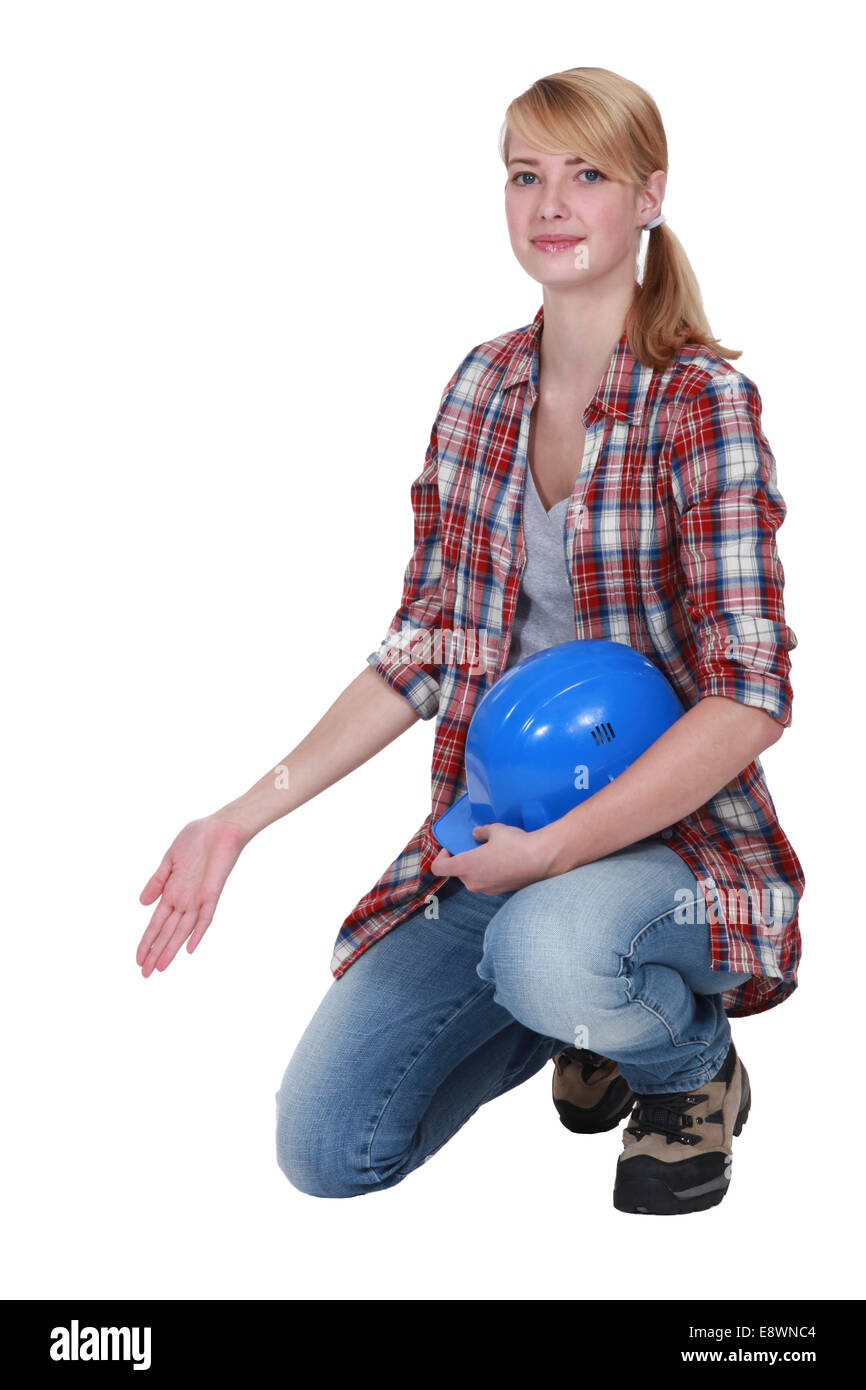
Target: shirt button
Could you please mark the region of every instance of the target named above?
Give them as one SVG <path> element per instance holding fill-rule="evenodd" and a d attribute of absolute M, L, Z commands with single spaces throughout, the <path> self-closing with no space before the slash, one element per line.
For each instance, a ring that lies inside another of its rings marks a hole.
<path fill-rule="evenodd" d="M 673 831 L 669 828 L 665 828 L 660 832 L 663 839 L 668 840 L 671 838 Z"/>

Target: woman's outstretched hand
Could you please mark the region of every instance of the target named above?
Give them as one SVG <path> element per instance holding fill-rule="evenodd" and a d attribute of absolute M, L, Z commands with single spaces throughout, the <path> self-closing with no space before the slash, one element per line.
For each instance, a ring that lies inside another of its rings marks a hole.
<path fill-rule="evenodd" d="M 136 960 L 146 979 L 155 969 L 163 972 L 186 940 L 189 954 L 196 948 L 211 921 L 223 887 L 249 836 L 242 826 L 227 820 L 218 813 L 192 821 L 180 831 L 142 891 L 139 900 L 144 906 L 161 899 L 138 945 Z"/>

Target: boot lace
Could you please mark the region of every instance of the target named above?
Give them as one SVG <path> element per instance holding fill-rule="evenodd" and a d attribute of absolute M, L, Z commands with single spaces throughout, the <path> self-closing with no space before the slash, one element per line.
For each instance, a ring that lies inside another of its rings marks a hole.
<path fill-rule="evenodd" d="M 688 1112 L 693 1106 L 708 1099 L 707 1093 L 666 1093 L 638 1098 L 626 1131 L 638 1138 L 653 1133 L 666 1136 L 667 1143 L 679 1142 L 686 1145 L 695 1145 L 701 1142 L 702 1136 L 684 1132 L 694 1127 L 694 1119 Z"/>

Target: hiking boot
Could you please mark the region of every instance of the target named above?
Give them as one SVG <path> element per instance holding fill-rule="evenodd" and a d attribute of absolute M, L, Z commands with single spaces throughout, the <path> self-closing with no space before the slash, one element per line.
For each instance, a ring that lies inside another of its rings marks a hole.
<path fill-rule="evenodd" d="M 633 1115 L 623 1134 L 624 1149 L 618 1160 L 613 1202 L 618 1211 L 646 1214 L 675 1214 L 701 1211 L 720 1203 L 728 1189 L 732 1164 L 732 1139 L 740 1133 L 748 1116 L 751 1100 L 749 1079 L 732 1042 L 720 1070 L 712 1079 L 688 1093 L 636 1094 Z"/>
<path fill-rule="evenodd" d="M 555 1068 L 552 1085 L 553 1101 L 562 1122 L 570 1131 L 578 1133 L 594 1133 L 608 1131 L 616 1127 L 631 1110 L 635 1099 L 634 1094 L 620 1073 L 617 1063 L 587 1049 L 569 1046 L 553 1058 Z"/>

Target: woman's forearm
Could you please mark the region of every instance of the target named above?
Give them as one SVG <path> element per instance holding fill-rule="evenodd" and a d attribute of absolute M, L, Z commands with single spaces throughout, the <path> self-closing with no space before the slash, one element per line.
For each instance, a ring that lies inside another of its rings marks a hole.
<path fill-rule="evenodd" d="M 723 697 L 715 696 L 700 700 L 619 776 L 561 818 L 534 833 L 543 843 L 551 865 L 551 876 L 599 859 L 675 823 L 705 804 L 782 734 L 782 726 L 763 710 Z"/>
<path fill-rule="evenodd" d="M 420 717 L 406 698 L 394 689 L 368 665 L 343 691 L 315 726 L 289 754 L 241 796 L 221 808 L 216 814 L 242 826 L 251 838 L 266 826 L 300 806 L 367 761 L 417 721 Z"/>

